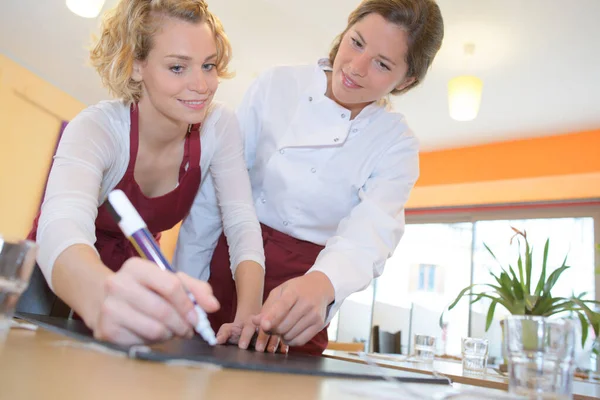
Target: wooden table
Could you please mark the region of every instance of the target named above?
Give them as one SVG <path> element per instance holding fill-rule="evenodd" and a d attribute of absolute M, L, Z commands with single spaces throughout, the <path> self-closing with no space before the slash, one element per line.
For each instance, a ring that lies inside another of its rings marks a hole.
<path fill-rule="evenodd" d="M 0 399 L 84 399 L 88 400 L 125 399 L 167 399 L 171 400 L 182 399 L 204 400 L 221 399 L 266 400 L 355 399 L 383 398 L 380 393 L 394 391 L 395 399 L 412 399 L 416 396 L 398 397 L 400 386 L 386 382 L 327 378 L 321 377 L 221 369 L 210 365 L 190 366 L 175 366 L 129 359 L 125 357 L 81 347 L 81 343 L 43 330 L 29 331 L 12 329 L 0 353 Z M 439 385 L 403 384 L 412 391 L 417 392 L 421 400 L 431 399 L 434 394 L 451 388 Z M 488 390 L 484 393 L 502 394 L 495 390 Z"/>
<path fill-rule="evenodd" d="M 464 373 L 461 362 L 437 359 L 431 364 L 406 361 L 406 356 L 370 354 L 371 359 L 380 366 L 412 372 L 433 374 L 433 371 L 448 377 L 454 382 L 474 386 L 497 389 L 507 391 L 508 389 L 508 378 L 489 368 L 486 375 L 475 375 Z M 600 398 L 600 384 L 592 382 L 587 382 L 575 380 L 573 386 L 574 396 L 574 400 L 587 400 Z M 343 351 L 325 350 L 324 356 L 336 359 L 361 363 L 365 363 L 357 353 Z"/>

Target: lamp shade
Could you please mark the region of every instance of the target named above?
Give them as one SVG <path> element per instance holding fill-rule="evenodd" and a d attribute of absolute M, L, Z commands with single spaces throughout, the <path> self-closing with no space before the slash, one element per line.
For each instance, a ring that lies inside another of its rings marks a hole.
<path fill-rule="evenodd" d="M 478 113 L 480 107 L 483 83 L 480 79 L 474 76 L 459 76 L 450 80 L 448 84 L 448 89 L 449 113 L 452 118 L 458 121 L 469 121 L 475 119 Z"/>
<path fill-rule="evenodd" d="M 86 18 L 94 18 L 98 16 L 106 0 L 66 0 L 66 4 L 69 9 L 70 10 L 77 15 Z"/>

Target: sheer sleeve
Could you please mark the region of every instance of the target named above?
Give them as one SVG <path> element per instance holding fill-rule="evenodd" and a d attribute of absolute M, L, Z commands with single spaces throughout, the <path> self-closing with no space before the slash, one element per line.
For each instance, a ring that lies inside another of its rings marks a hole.
<path fill-rule="evenodd" d="M 86 110 L 70 122 L 63 133 L 50 172 L 39 221 L 36 240 L 39 246 L 37 261 L 47 281 L 52 289 L 52 271 L 57 257 L 67 248 L 76 244 L 85 244 L 95 249 L 95 220 L 97 215 L 102 182 L 105 172 L 114 165 L 117 143 L 109 131 L 108 124 L 104 124 L 95 113 Z"/>
<path fill-rule="evenodd" d="M 235 276 L 235 270 L 240 261 L 251 260 L 257 262 L 264 268 L 264 254 L 261 231 L 254 207 L 250 182 L 244 156 L 243 144 L 238 122 L 234 113 L 228 109 L 224 109 L 220 119 L 216 123 L 217 148 L 210 166 L 210 171 L 222 217 L 223 227 L 229 246 L 232 275 Z"/>

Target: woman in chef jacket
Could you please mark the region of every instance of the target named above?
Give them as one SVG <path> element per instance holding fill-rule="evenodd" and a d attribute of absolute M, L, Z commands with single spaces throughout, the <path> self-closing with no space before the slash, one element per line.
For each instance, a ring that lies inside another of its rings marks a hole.
<path fill-rule="evenodd" d="M 265 301 L 259 314 L 244 321 L 235 318 L 237 299 L 224 236 L 218 239 L 220 220 L 207 223 L 216 206 L 215 195 L 208 185 L 203 187 L 181 229 L 175 261 L 183 271 L 209 281 L 222 308 L 210 317 L 219 341 L 236 343 L 246 349 L 254 332 L 260 326 L 256 347 L 258 351 L 278 349 L 280 339 L 294 351 L 320 355 L 327 345 L 327 325 L 346 297 L 367 287 L 373 278 L 381 274 L 386 260 L 394 251 L 404 231 L 404 205 L 418 176 L 418 142 L 402 114 L 389 110 L 387 97 L 404 93 L 421 83 L 443 41 L 443 21 L 439 8 L 433 0 L 365 0 L 349 15 L 347 27 L 335 41 L 329 56 L 314 65 L 274 67 L 259 76 L 249 89 L 237 113 L 245 140 L 245 149 L 257 214 L 261 223 L 266 260 Z M 215 246 L 198 247 L 193 244 L 212 235 Z"/>

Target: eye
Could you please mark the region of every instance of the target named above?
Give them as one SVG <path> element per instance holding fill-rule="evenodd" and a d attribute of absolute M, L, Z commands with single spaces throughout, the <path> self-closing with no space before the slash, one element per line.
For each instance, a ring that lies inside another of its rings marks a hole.
<path fill-rule="evenodd" d="M 203 70 L 208 72 L 211 71 L 216 68 L 216 64 L 210 63 L 205 63 L 207 64 L 203 64 L 202 68 Z"/>
<path fill-rule="evenodd" d="M 351 38 L 352 44 L 356 47 L 360 49 L 363 48 L 363 44 L 358 40 L 354 38 Z"/>
<path fill-rule="evenodd" d="M 170 69 L 173 73 L 178 74 L 182 73 L 184 68 L 183 66 L 179 65 L 173 65 L 175 66 L 171 66 Z"/>
<path fill-rule="evenodd" d="M 385 70 L 389 71 L 390 69 L 387 65 L 380 61 L 376 61 L 378 67 L 384 70 Z"/>

